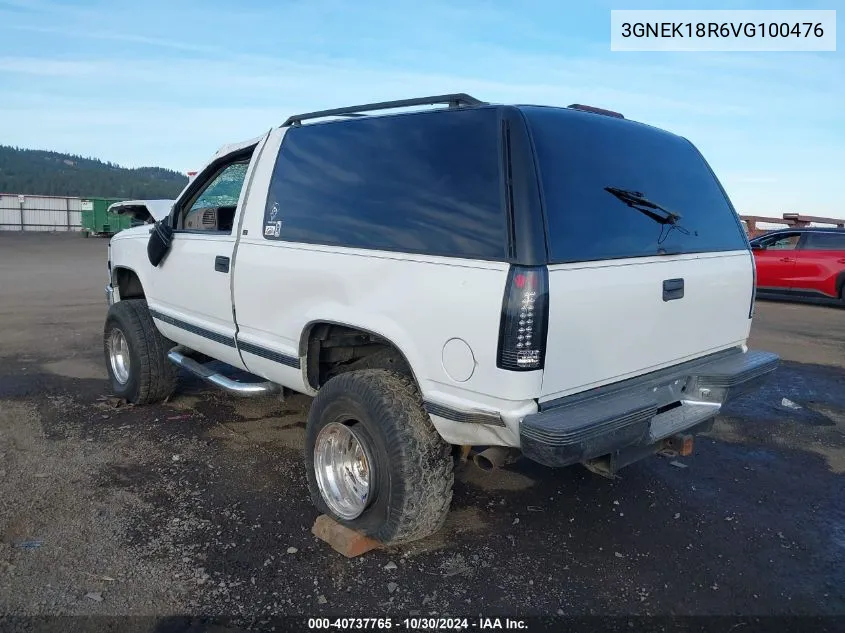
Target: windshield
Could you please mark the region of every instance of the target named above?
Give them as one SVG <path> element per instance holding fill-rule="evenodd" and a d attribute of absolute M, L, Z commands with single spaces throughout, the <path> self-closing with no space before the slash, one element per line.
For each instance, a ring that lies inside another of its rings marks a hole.
<path fill-rule="evenodd" d="M 525 111 L 536 149 L 548 225 L 550 260 L 556 263 L 704 252 L 748 249 L 743 230 L 718 182 L 695 147 L 685 139 L 651 127 L 611 117 L 556 108 L 526 107 Z"/>

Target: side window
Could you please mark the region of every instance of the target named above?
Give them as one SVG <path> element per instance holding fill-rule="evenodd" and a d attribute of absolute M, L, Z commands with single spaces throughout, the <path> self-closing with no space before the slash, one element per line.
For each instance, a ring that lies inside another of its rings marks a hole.
<path fill-rule="evenodd" d="M 765 243 L 765 247 L 770 250 L 795 250 L 800 239 L 800 234 L 796 233 L 777 237 L 770 241 Z"/>
<path fill-rule="evenodd" d="M 835 233 L 808 233 L 804 249 L 821 250 L 845 250 L 845 232 Z"/>
<path fill-rule="evenodd" d="M 498 111 L 493 108 L 413 113 L 306 125 L 289 129 L 284 137 L 271 182 L 265 213 L 264 235 L 267 239 L 471 258 L 503 260 L 507 257 L 508 232 L 501 182 Z"/>
<path fill-rule="evenodd" d="M 222 168 L 196 196 L 188 209 L 183 212 L 180 228 L 184 230 L 193 231 L 231 232 L 235 213 L 244 182 L 249 161 L 238 161 Z"/>

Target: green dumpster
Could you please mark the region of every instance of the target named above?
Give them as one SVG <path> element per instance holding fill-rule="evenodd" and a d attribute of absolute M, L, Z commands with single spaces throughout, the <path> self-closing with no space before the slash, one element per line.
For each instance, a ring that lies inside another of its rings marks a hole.
<path fill-rule="evenodd" d="M 111 214 L 107 212 L 108 207 L 114 203 L 123 201 L 123 198 L 86 198 L 81 201 L 81 224 L 85 237 L 92 235 L 103 235 L 110 236 L 123 229 L 131 227 L 132 218 L 126 215 Z"/>

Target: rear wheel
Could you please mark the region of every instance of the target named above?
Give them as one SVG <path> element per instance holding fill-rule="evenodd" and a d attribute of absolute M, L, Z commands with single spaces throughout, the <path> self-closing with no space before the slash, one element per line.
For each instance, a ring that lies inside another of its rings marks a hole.
<path fill-rule="evenodd" d="M 130 299 L 117 302 L 110 307 L 104 329 L 104 346 L 105 360 L 113 392 L 118 396 L 134 404 L 146 404 L 164 400 L 172 393 L 176 384 L 177 370 L 167 359 L 166 354 L 172 344 L 160 334 L 154 324 L 144 299 Z"/>
<path fill-rule="evenodd" d="M 331 379 L 321 388 L 312 405 L 307 422 L 305 457 L 309 489 L 314 503 L 320 511 L 331 516 L 341 523 L 387 544 L 413 541 L 433 534 L 443 525 L 450 506 L 454 476 L 450 446 L 440 438 L 423 408 L 419 392 L 409 378 L 387 370 L 369 369 L 345 373 Z"/>

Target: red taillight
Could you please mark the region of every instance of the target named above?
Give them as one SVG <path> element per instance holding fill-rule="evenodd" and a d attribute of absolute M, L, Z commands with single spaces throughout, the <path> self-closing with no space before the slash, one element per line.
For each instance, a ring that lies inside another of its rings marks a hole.
<path fill-rule="evenodd" d="M 548 271 L 544 266 L 534 268 L 512 267 L 509 273 L 504 299 L 500 325 L 499 344 L 497 366 L 502 369 L 518 371 L 528 371 L 542 369 L 544 365 L 548 319 Z"/>

